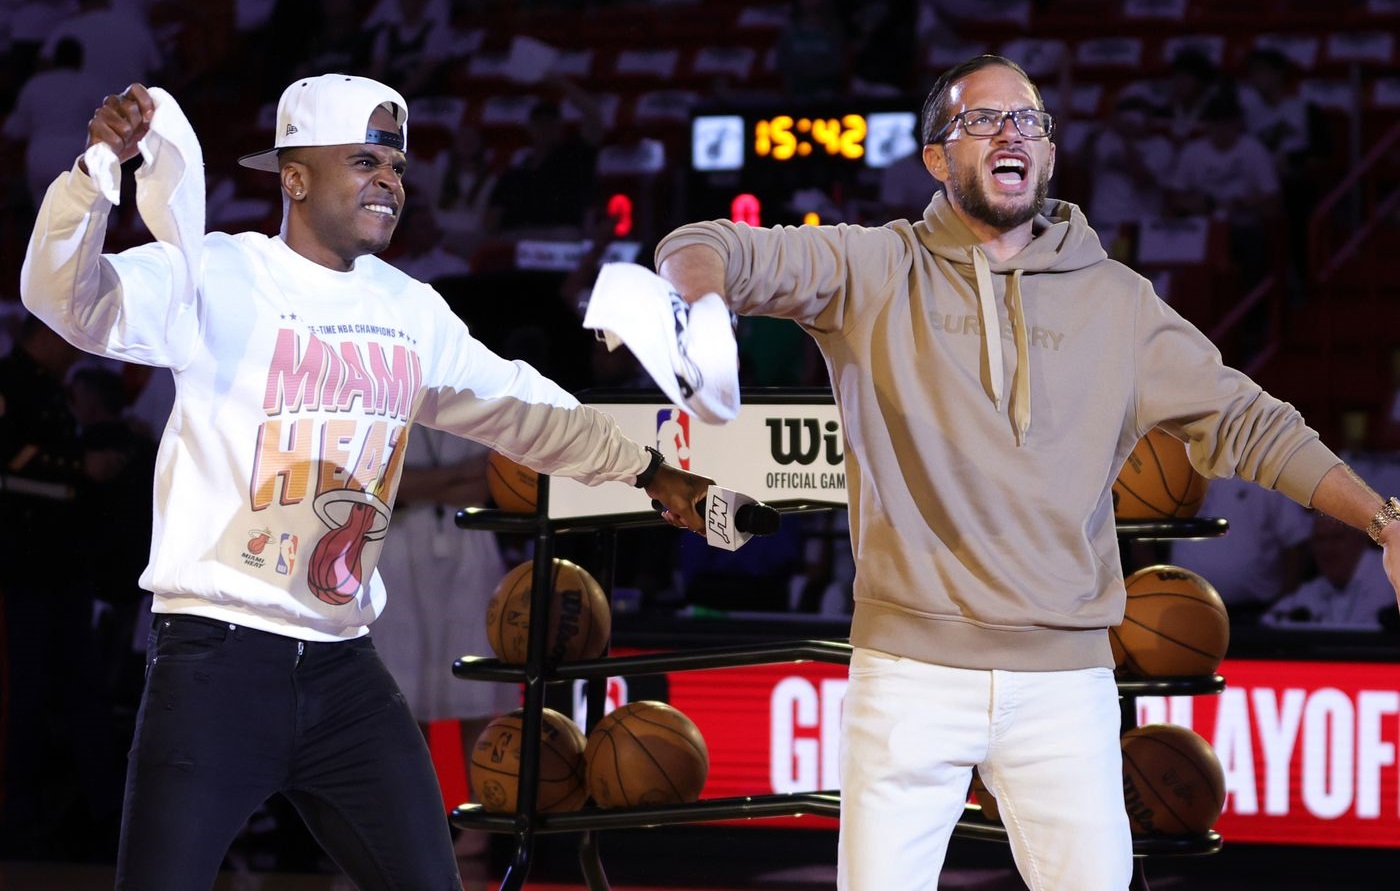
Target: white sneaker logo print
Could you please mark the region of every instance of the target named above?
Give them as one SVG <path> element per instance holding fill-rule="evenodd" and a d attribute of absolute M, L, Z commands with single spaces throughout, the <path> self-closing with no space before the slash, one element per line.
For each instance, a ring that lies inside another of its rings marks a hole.
<path fill-rule="evenodd" d="M 675 321 L 675 351 L 671 357 L 676 380 L 684 398 L 689 399 L 704 386 L 703 375 L 695 362 L 691 360 L 688 354 L 690 334 L 689 322 L 691 305 L 682 299 L 676 291 L 672 290 L 669 293 L 672 311 Z"/>

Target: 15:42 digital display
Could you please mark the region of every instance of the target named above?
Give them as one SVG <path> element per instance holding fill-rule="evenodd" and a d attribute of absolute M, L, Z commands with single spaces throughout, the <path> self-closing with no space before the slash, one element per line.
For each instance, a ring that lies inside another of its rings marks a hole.
<path fill-rule="evenodd" d="M 755 156 L 780 161 L 809 156 L 815 152 L 852 160 L 863 158 L 866 152 L 865 141 L 868 131 L 865 115 L 851 113 L 840 117 L 799 117 L 783 114 L 758 119 L 753 124 L 752 146 Z"/>
<path fill-rule="evenodd" d="M 691 170 L 702 174 L 741 171 L 754 164 L 771 168 L 775 165 L 807 167 L 834 164 L 839 167 L 880 169 L 920 147 L 916 134 L 917 114 L 909 107 L 819 107 L 786 108 L 769 106 L 763 109 L 708 109 L 696 112 L 691 121 Z"/>
<path fill-rule="evenodd" d="M 688 212 L 703 218 L 724 217 L 754 225 L 828 223 L 857 212 L 863 198 L 877 194 L 884 170 L 904 158 L 919 162 L 918 109 L 922 100 L 917 97 L 865 97 L 791 102 L 718 103 L 691 109 L 690 168 L 687 183 Z"/>

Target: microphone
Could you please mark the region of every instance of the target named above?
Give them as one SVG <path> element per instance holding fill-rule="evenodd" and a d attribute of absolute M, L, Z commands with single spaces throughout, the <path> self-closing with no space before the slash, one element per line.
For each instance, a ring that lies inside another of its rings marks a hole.
<path fill-rule="evenodd" d="M 707 542 L 710 546 L 734 552 L 755 535 L 761 536 L 770 535 L 778 531 L 781 521 L 779 511 L 742 493 L 712 485 L 707 490 L 707 497 L 697 504 L 697 510 L 705 520 Z"/>
<path fill-rule="evenodd" d="M 705 519 L 707 544 L 728 551 L 735 551 L 754 536 L 767 536 L 777 532 L 781 524 L 781 516 L 778 510 L 747 495 L 711 484 L 707 490 L 707 495 L 696 503 L 696 511 Z M 653 500 L 653 506 L 660 509 L 664 506 Z"/>

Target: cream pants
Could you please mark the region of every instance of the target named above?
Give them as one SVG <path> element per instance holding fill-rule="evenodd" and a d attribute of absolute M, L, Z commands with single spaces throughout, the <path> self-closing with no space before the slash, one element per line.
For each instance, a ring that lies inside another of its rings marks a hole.
<path fill-rule="evenodd" d="M 1031 891 L 1123 891 L 1130 885 L 1132 869 L 1131 837 L 1123 799 L 1117 689 L 1110 669 L 1034 672 L 950 668 L 858 648 L 852 657 L 842 719 L 842 795 L 837 886 L 844 891 L 931 891 L 937 887 L 951 833 L 963 809 L 974 764 L 995 796 L 1019 872 Z"/>

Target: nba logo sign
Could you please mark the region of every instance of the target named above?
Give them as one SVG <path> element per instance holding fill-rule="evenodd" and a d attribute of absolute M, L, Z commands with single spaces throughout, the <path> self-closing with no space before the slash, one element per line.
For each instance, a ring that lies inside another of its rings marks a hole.
<path fill-rule="evenodd" d="M 656 446 L 668 463 L 683 470 L 690 470 L 690 416 L 678 408 L 666 408 L 658 411 L 656 417 Z"/>

